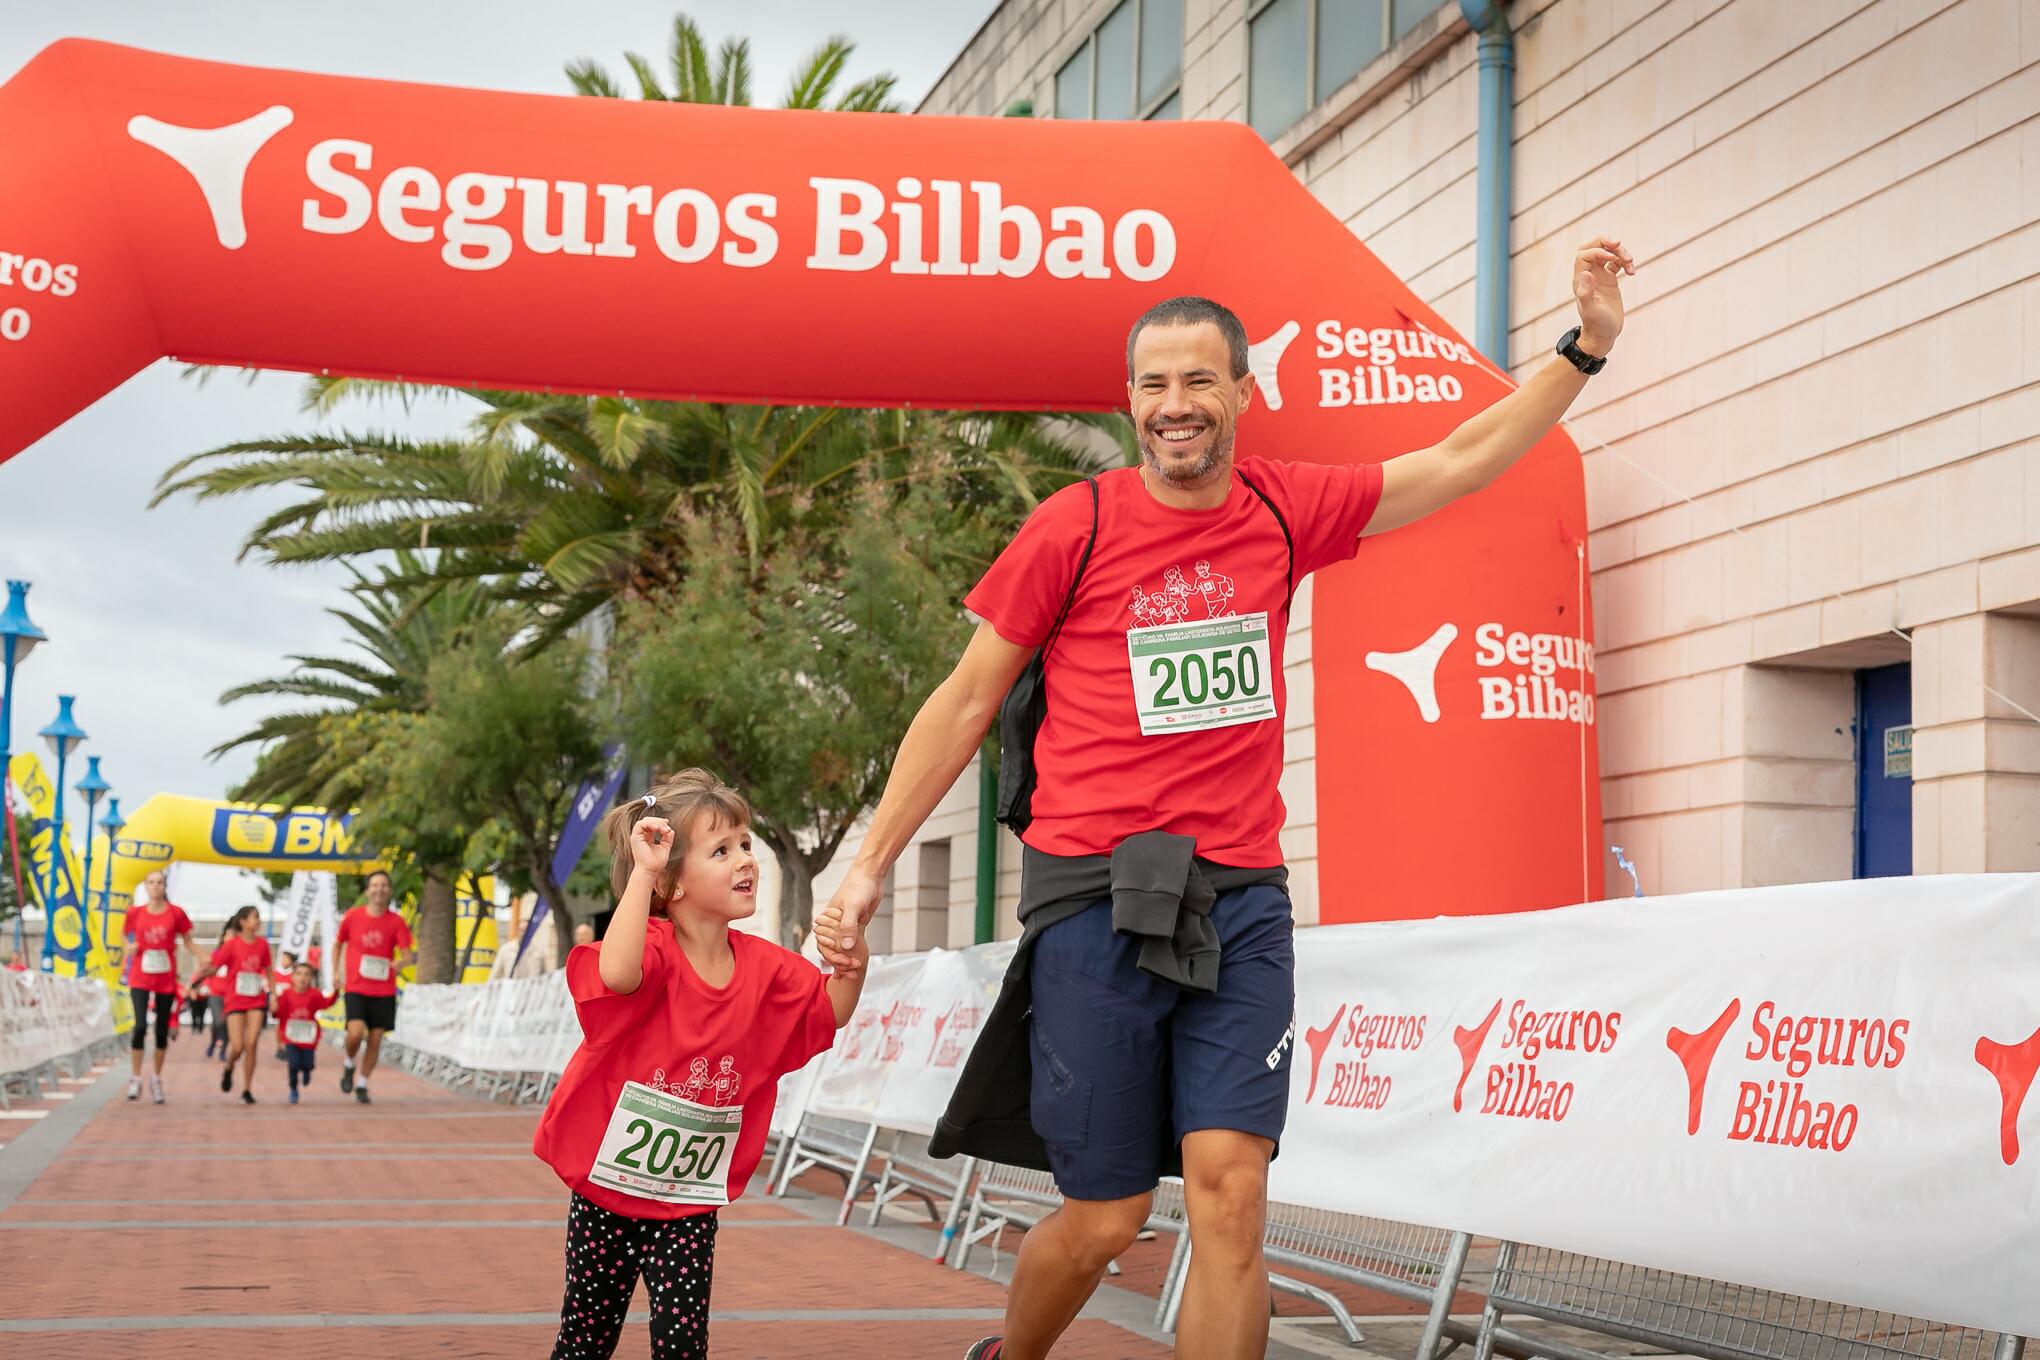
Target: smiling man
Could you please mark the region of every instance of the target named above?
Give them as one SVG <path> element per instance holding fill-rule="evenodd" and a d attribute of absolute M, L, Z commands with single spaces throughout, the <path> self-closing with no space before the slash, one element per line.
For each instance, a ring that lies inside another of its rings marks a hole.
<path fill-rule="evenodd" d="M 1136 320 L 1127 342 L 1128 397 L 1142 462 L 1061 491 L 1043 503 L 966 600 L 982 621 L 956 669 L 913 720 L 858 856 L 816 926 L 825 957 L 851 966 L 848 947 L 876 909 L 885 872 L 961 772 L 1034 652 L 1043 648 L 1046 715 L 1032 749 L 1038 781 L 1024 838 L 1021 945 L 935 1141 L 981 1156 L 1050 1166 L 1066 1203 L 1026 1235 L 1009 1296 L 1005 1334 L 973 1345 L 969 1360 L 1034 1360 L 1045 1355 L 1146 1221 L 1160 1175 L 1183 1174 L 1193 1249 L 1178 1333 L 1179 1357 L 1257 1357 L 1265 1351 L 1270 1297 L 1261 1250 L 1268 1165 L 1284 1127 L 1293 1032 L 1293 928 L 1280 846 L 1284 640 L 1296 583 L 1308 573 L 1356 555 L 1362 535 L 1400 527 L 1490 483 L 1547 434 L 1601 365 L 1623 324 L 1618 276 L 1637 267 L 1618 241 L 1600 238 L 1580 248 L 1571 275 L 1581 323 L 1533 378 L 1434 445 L 1378 464 L 1308 465 L 1235 455 L 1239 423 L 1256 395 L 1241 322 L 1206 298 L 1169 299 Z"/>

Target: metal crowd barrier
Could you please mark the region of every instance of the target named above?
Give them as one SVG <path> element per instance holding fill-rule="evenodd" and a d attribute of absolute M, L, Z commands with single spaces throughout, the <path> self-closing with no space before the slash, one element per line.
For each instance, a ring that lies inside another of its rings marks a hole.
<path fill-rule="evenodd" d="M 1496 1348 L 1502 1315 L 1512 1313 L 1712 1360 L 2021 1360 L 2024 1338 L 1982 1332 L 1878 1311 L 1825 1302 L 1521 1244 L 1501 1243 L 1477 1339 L 1475 1360 L 1487 1360 Z M 1605 1360 L 1600 1354 L 1552 1337 L 1511 1337 L 1552 1360 Z"/>
<path fill-rule="evenodd" d="M 805 1112 L 780 1161 L 779 1172 L 772 1194 L 783 1196 L 792 1180 L 806 1171 L 817 1167 L 834 1172 L 845 1179 L 846 1187 L 837 1218 L 838 1225 L 846 1223 L 853 1204 L 867 1186 L 876 1184 L 878 1177 L 870 1171 L 873 1153 L 882 1130 L 875 1121 L 861 1122 L 819 1115 Z"/>
<path fill-rule="evenodd" d="M 944 1260 L 975 1175 L 976 1163 L 974 1158 L 936 1159 L 928 1154 L 928 1137 L 916 1133 L 897 1131 L 883 1155 L 868 1222 L 876 1227 L 885 1208 L 909 1194 L 924 1202 L 931 1219 L 942 1224 L 941 1242 L 933 1259 Z"/>
<path fill-rule="evenodd" d="M 13 1093 L 18 1092 L 22 1098 L 32 1101 L 40 1099 L 45 1085 L 54 1093 L 64 1079 L 79 1081 L 97 1064 L 114 1062 L 125 1045 L 122 1035 L 105 1035 L 70 1053 L 59 1055 L 22 1069 L 0 1073 L 0 1111 L 11 1111 Z"/>
<path fill-rule="evenodd" d="M 992 1263 L 987 1273 L 996 1275 L 1003 1232 L 1009 1225 L 1029 1229 L 1064 1203 L 1051 1173 L 983 1161 L 962 1229 L 957 1233 L 952 1267 L 965 1271 L 977 1242 L 992 1239 Z M 1181 1180 L 1171 1178 L 1158 1184 L 1144 1231 L 1175 1234 L 1177 1240 L 1164 1283 L 1158 1318 L 1188 1265 L 1187 1215 Z M 1122 1273 L 1116 1260 L 1107 1264 L 1108 1275 Z"/>

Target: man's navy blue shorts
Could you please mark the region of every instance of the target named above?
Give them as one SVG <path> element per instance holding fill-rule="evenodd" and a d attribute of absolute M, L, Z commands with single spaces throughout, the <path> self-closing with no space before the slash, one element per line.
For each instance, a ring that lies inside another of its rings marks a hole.
<path fill-rule="evenodd" d="M 1032 946 L 1032 1124 L 1047 1146 L 1051 1166 L 1063 1195 L 1078 1200 L 1114 1200 L 1145 1193 L 1158 1184 L 1163 1156 L 1189 1132 L 1208 1129 L 1237 1130 L 1279 1142 L 1286 1115 L 1294 1006 L 1293 926 L 1289 896 L 1279 885 L 1259 885 L 1220 894 L 1212 912 L 1221 948 L 1218 988 L 1211 996 L 1187 993 L 1138 969 L 1139 941 L 1113 931 L 1109 899 L 1046 928 Z"/>

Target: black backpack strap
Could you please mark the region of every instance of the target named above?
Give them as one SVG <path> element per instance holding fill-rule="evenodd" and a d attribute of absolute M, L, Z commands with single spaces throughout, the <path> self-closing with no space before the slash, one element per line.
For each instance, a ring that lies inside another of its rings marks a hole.
<path fill-rule="evenodd" d="M 1049 649 L 1057 639 L 1074 602 L 1075 595 L 1087 568 L 1097 537 L 1099 521 L 1099 494 L 1096 477 L 1087 477 L 1085 481 L 1089 487 L 1092 501 L 1093 519 L 1089 538 L 1080 557 L 1076 573 L 1049 634 L 1041 646 L 1041 655 L 1045 657 Z"/>
<path fill-rule="evenodd" d="M 1290 529 L 1280 511 L 1269 497 L 1242 471 L 1235 468 L 1241 479 L 1274 517 L 1284 536 L 1287 555 L 1287 586 L 1285 600 L 1285 612 L 1290 607 L 1294 593 L 1294 544 Z"/>

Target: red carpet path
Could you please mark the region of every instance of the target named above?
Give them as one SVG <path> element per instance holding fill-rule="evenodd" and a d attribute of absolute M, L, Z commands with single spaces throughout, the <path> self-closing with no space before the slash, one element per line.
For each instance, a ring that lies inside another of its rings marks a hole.
<path fill-rule="evenodd" d="M 313 1091 L 290 1107 L 282 1064 L 264 1051 L 251 1109 L 217 1091 L 217 1068 L 188 1034 L 172 1045 L 165 1106 L 123 1100 L 126 1062 L 0 1119 L 0 1356 L 227 1360 L 288 1355 L 374 1357 L 532 1357 L 548 1353 L 561 1291 L 566 1191 L 528 1149 L 538 1112 L 447 1092 L 389 1066 L 375 1074 L 373 1106 L 360 1107 L 338 1090 L 338 1053 L 323 1049 Z M 956 1357 L 975 1338 L 995 1331 L 1005 1292 L 978 1274 L 957 1273 L 865 1232 L 828 1226 L 840 1182 L 818 1177 L 781 1202 L 754 1191 L 724 1214 L 714 1280 L 712 1350 L 718 1358 Z M 1076 1360 L 1167 1356 L 1168 1348 L 1102 1318 L 1085 1317 L 1056 1354 Z M 631 1322 L 618 1356 L 649 1355 L 643 1322 Z M 892 1236 L 918 1242 L 925 1234 L 901 1227 Z"/>

